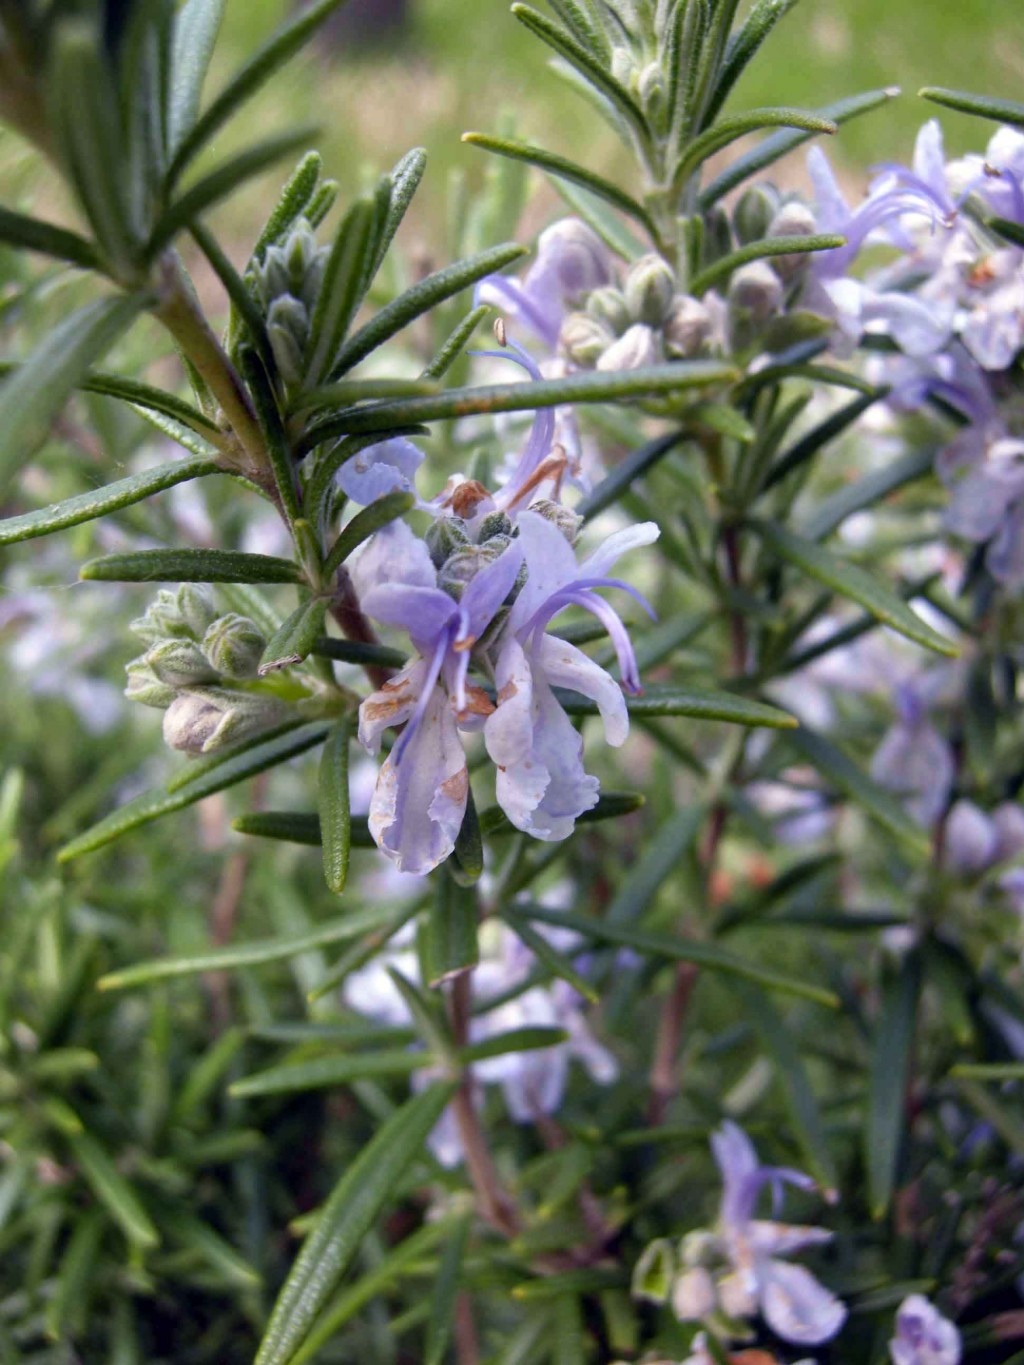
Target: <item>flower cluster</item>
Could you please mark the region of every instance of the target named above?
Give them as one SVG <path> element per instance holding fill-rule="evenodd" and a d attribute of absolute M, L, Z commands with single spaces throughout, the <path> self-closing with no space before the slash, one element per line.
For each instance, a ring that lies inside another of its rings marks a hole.
<path fill-rule="evenodd" d="M 540 840 L 567 838 L 579 816 L 597 803 L 599 784 L 583 767 L 583 739 L 564 709 L 556 689 L 568 689 L 596 702 L 609 744 L 622 745 L 629 729 L 624 693 L 641 690 L 636 660 L 626 627 L 601 590 L 620 588 L 649 610 L 638 592 L 610 572 L 623 553 L 651 544 L 659 533 L 652 522 L 619 529 L 588 555 L 576 557 L 580 519 L 559 500 L 565 459 L 553 440 L 554 417 L 542 411 L 535 420 L 517 466 L 504 486 L 492 492 L 475 480 L 454 478 L 441 496 L 419 505 L 431 520 L 423 537 L 404 522 L 392 522 L 374 535 L 352 564 L 352 578 L 363 613 L 374 622 L 406 633 L 414 651 L 407 665 L 360 705 L 359 739 L 370 752 L 378 752 L 387 729 L 401 729 L 381 769 L 368 817 L 377 844 L 402 871 L 425 874 L 451 854 L 468 805 L 469 775 L 461 734 L 479 732 L 496 770 L 497 800 L 514 826 Z M 374 446 L 342 469 L 341 486 L 351 499 L 366 502 L 398 488 L 410 488 L 421 454 L 402 439 Z M 572 606 L 590 612 L 604 626 L 617 652 L 619 681 L 572 644 L 548 630 L 555 617 Z"/>

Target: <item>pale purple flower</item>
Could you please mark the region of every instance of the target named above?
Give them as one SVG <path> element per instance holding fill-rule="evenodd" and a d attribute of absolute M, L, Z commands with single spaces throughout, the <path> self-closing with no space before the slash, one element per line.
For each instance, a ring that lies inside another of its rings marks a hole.
<path fill-rule="evenodd" d="M 395 437 L 367 447 L 344 462 L 339 469 L 336 480 L 338 485 L 350 501 L 360 505 L 368 505 L 377 499 L 393 492 L 415 492 L 415 475 L 424 458 L 423 452 L 405 437 Z"/>
<path fill-rule="evenodd" d="M 606 575 L 616 559 L 626 551 L 653 543 L 659 528 L 649 522 L 615 533 L 581 565 L 559 528 L 535 512 L 526 511 L 519 519 L 519 538 L 528 575 L 507 619 L 495 664 L 498 707 L 483 725 L 487 751 L 497 767 L 497 798 L 514 826 L 542 840 L 561 840 L 571 833 L 577 816 L 596 805 L 600 783 L 583 768 L 583 740 L 555 696 L 552 687 L 570 688 L 595 701 L 600 711 L 608 744 L 621 746 L 628 732 L 628 716 L 621 688 L 635 693 L 640 687 L 635 655 L 625 627 L 615 610 L 597 594 L 597 588 L 620 587 L 639 598 L 634 589 Z M 606 627 L 617 652 L 622 680 L 621 687 L 607 672 L 570 643 L 543 633 L 551 618 L 572 605 L 592 612 Z"/>
<path fill-rule="evenodd" d="M 959 800 L 951 809 L 946 826 L 945 847 L 947 861 L 954 870 L 966 876 L 975 876 L 1019 856 L 1024 850 L 1024 808 L 1013 802 L 1004 802 L 990 812 L 985 812 L 969 800 Z"/>
<path fill-rule="evenodd" d="M 798 1345 L 819 1345 L 837 1335 L 847 1316 L 846 1307 L 805 1268 L 781 1258 L 832 1239 L 829 1230 L 755 1218 L 756 1205 L 765 1188 L 771 1188 L 777 1202 L 786 1183 L 808 1191 L 817 1188 L 811 1177 L 793 1169 L 760 1165 L 753 1145 L 739 1126 L 728 1120 L 712 1136 L 712 1151 L 724 1183 L 718 1222 L 713 1232 L 691 1234 L 682 1243 L 683 1270 L 673 1290 L 673 1304 L 678 1317 L 712 1318 L 721 1313 L 728 1320 L 748 1320 L 760 1312 L 773 1332 L 782 1339 Z"/>
<path fill-rule="evenodd" d="M 951 747 L 930 722 L 926 704 L 919 690 L 906 682 L 896 690 L 897 720 L 884 737 L 872 760 L 871 775 L 876 781 L 901 797 L 908 812 L 924 827 L 931 827 L 946 808 L 955 776 L 955 764 Z"/>
<path fill-rule="evenodd" d="M 889 1343 L 890 1354 L 893 1365 L 959 1365 L 962 1355 L 960 1334 L 954 1324 L 940 1314 L 936 1308 L 922 1295 L 914 1294 L 905 1299 L 896 1312 L 896 1335 Z"/>

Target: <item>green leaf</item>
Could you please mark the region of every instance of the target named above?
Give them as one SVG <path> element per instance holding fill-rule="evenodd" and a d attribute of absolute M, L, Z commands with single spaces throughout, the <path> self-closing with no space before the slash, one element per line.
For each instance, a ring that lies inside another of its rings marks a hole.
<path fill-rule="evenodd" d="M 510 926 L 523 943 L 553 976 L 568 983 L 585 999 L 594 1005 L 599 1002 L 600 996 L 594 985 L 578 972 L 568 957 L 556 950 L 546 938 L 535 930 L 527 919 L 518 919 Z"/>
<path fill-rule="evenodd" d="M 229 329 L 229 348 L 233 355 L 237 348 L 239 327 L 244 327 L 249 344 L 257 351 L 268 369 L 273 370 L 273 356 L 262 313 L 252 293 L 219 244 L 215 236 L 199 221 L 194 221 L 190 228 L 191 234 L 225 289 L 231 304 L 231 323 Z"/>
<path fill-rule="evenodd" d="M 826 1190 L 834 1189 L 836 1182 L 836 1172 L 827 1141 L 818 1104 L 812 1089 L 803 1060 L 789 1029 L 774 1005 L 761 990 L 745 982 L 730 981 L 730 987 L 742 1004 L 743 1017 L 752 1023 L 773 1061 L 782 1084 L 788 1110 L 811 1172 Z"/>
<path fill-rule="evenodd" d="M 310 326 L 305 381 L 306 388 L 319 386 L 335 369 L 342 343 L 364 295 L 367 254 L 371 247 L 375 211 L 373 202 L 358 200 L 352 205 L 339 225 L 325 269 Z"/>
<path fill-rule="evenodd" d="M 420 184 L 427 165 L 427 154 L 425 149 L 417 147 L 412 149 L 403 156 L 390 173 L 390 186 L 389 203 L 384 225 L 377 248 L 371 274 L 376 274 L 385 258 L 386 254 Z"/>
<path fill-rule="evenodd" d="M 831 783 L 918 856 L 930 854 L 930 841 L 921 827 L 910 817 L 896 798 L 878 784 L 832 742 L 804 727 L 785 735 L 785 741 L 803 761 L 808 762 Z"/>
<path fill-rule="evenodd" d="M 36 446 L 45 439 L 51 419 L 94 362 L 100 358 L 128 328 L 148 302 L 147 295 L 136 294 L 93 301 L 59 322 L 23 363 L 6 376 L 0 388 L 0 478 L 5 478 L 23 465 Z"/>
<path fill-rule="evenodd" d="M 92 244 L 79 235 L 66 229 L 21 214 L 0 206 L 0 241 L 19 249 L 29 250 L 57 258 L 87 270 L 102 270 L 101 261 Z"/>
<path fill-rule="evenodd" d="M 646 840 L 643 849 L 632 864 L 608 907 L 607 919 L 617 924 L 637 923 L 654 900 L 663 884 L 689 855 L 695 844 L 704 816 L 703 806 L 695 805 L 691 807 L 680 807 L 659 826 L 653 837 Z"/>
<path fill-rule="evenodd" d="M 565 158 L 535 145 L 475 132 L 467 132 L 462 135 L 462 141 L 506 157 L 533 165 L 555 178 L 576 184 L 641 224 L 651 237 L 657 237 L 656 226 L 645 208 L 611 181 Z"/>
<path fill-rule="evenodd" d="M 220 433 L 215 423 L 198 410 L 180 398 L 148 385 L 116 375 L 98 372 L 89 372 L 79 385 L 82 390 L 118 398 L 138 408 L 158 412 L 191 429 L 208 440 L 214 440 Z"/>
<path fill-rule="evenodd" d="M 567 1041 L 569 1036 L 564 1029 L 556 1027 L 531 1026 L 506 1031 L 489 1037 L 477 1043 L 464 1046 L 459 1052 L 459 1059 L 466 1065 L 496 1057 L 527 1051 L 542 1050 L 559 1045 Z"/>
<path fill-rule="evenodd" d="M 103 976 L 97 983 L 98 990 L 106 991 L 129 989 L 157 981 L 212 972 L 229 971 L 281 962 L 306 953 L 357 938 L 362 934 L 380 928 L 394 913 L 391 907 L 376 906 L 362 911 L 354 912 L 319 929 L 301 935 L 271 938 L 174 958 L 161 958 L 143 962 Z"/>
<path fill-rule="evenodd" d="M 716 945 L 695 942 L 638 929 L 624 923 L 617 923 L 564 911 L 554 911 L 538 905 L 530 904 L 501 912 L 514 929 L 518 919 L 523 918 L 577 931 L 586 938 L 632 948 L 642 954 L 671 961 L 687 962 L 709 970 L 751 981 L 767 988 L 813 1001 L 831 1008 L 838 1008 L 840 1002 L 834 993 L 812 983 L 787 976 L 746 960 Z"/>
<path fill-rule="evenodd" d="M 173 1120 L 177 1123 L 187 1122 L 207 1100 L 218 1086 L 244 1046 L 246 1035 L 245 1029 L 236 1026 L 228 1029 L 201 1054 L 189 1071 L 174 1102 L 172 1112 Z"/>
<path fill-rule="evenodd" d="M 471 1221 L 469 1215 L 458 1219 L 449 1230 L 430 1297 L 431 1310 L 427 1330 L 423 1365 L 444 1365 L 453 1332 L 457 1296 L 462 1281 L 463 1269 Z"/>
<path fill-rule="evenodd" d="M 248 813 L 238 817 L 232 822 L 232 828 L 238 832 L 252 836 L 269 838 L 321 848 L 323 842 L 319 815 L 315 812 L 273 811 Z M 376 845 L 368 830 L 367 816 L 352 816 L 350 822 L 350 842 L 352 847 L 363 848 L 372 848 Z"/>
<path fill-rule="evenodd" d="M 339 534 L 327 556 L 324 566 L 325 577 L 329 579 L 351 555 L 356 549 L 380 529 L 412 509 L 417 499 L 413 492 L 395 492 L 381 496 L 354 516 Z"/>
<path fill-rule="evenodd" d="M 396 1185 L 418 1154 L 453 1093 L 454 1085 L 434 1085 L 399 1108 L 381 1127 L 353 1161 L 318 1216 L 315 1225 L 279 1295 L 254 1365 L 290 1365 L 372 1224 L 392 1196 Z"/>
<path fill-rule="evenodd" d="M 366 400 L 397 397 L 429 395 L 441 392 L 441 387 L 430 378 L 422 377 L 415 379 L 388 379 L 360 378 L 336 381 L 312 390 L 308 390 L 296 396 L 290 408 L 291 413 L 301 413 L 317 409 L 345 407 Z"/>
<path fill-rule="evenodd" d="M 322 166 L 321 154 L 310 150 L 303 156 L 292 175 L 286 183 L 274 208 L 269 216 L 252 252 L 251 261 L 262 262 L 268 247 L 281 241 L 308 206 L 316 190 Z"/>
<path fill-rule="evenodd" d="M 724 117 L 688 144 L 675 172 L 675 182 L 681 185 L 711 157 L 735 141 L 753 132 L 769 128 L 783 128 L 800 130 L 810 134 L 834 134 L 839 130 L 835 120 L 814 112 L 792 108 L 760 108 Z"/>
<path fill-rule="evenodd" d="M 344 890 L 348 873 L 352 828 L 349 792 L 349 748 L 352 737 L 352 723 L 347 719 L 338 723 L 329 735 L 322 754 L 319 771 L 319 818 L 323 851 L 324 876 L 329 890 L 340 895 Z"/>
<path fill-rule="evenodd" d="M 629 792 L 606 792 L 601 794 L 595 806 L 577 816 L 577 823 L 594 823 L 608 819 L 617 819 L 643 808 L 646 801 L 642 794 Z M 513 834 L 517 831 L 499 806 L 491 806 L 483 811 L 480 816 L 481 832 L 489 838 Z"/>
<path fill-rule="evenodd" d="M 1024 128 L 1024 104 L 1012 101 L 999 99 L 936 87 L 924 87 L 918 92 L 920 97 L 948 108 L 994 121 Z"/>
<path fill-rule="evenodd" d="M 184 808 L 204 798 L 307 751 L 325 738 L 328 729 L 323 723 L 286 732 L 237 754 L 216 755 L 217 762 L 204 769 L 201 775 L 172 791 L 158 790 L 148 792 L 122 806 L 61 848 L 57 855 L 58 862 L 65 862 L 102 847 L 124 834 L 164 815 Z"/>
<path fill-rule="evenodd" d="M 278 629 L 265 648 L 258 670 L 260 677 L 302 662 L 311 652 L 316 641 L 322 634 L 328 604 L 321 598 L 311 598 L 300 604 Z"/>
<path fill-rule="evenodd" d="M 87 562 L 80 570 L 80 579 L 87 581 L 157 582 L 169 581 L 182 582 L 293 583 L 302 581 L 301 569 L 295 563 L 276 557 L 235 551 L 196 549 L 133 551 L 107 556 Z"/>
<path fill-rule="evenodd" d="M 433 396 L 373 404 L 335 416 L 308 431 L 300 444 L 300 450 L 307 450 L 340 435 L 385 432 L 419 423 L 477 414 L 524 411 L 573 403 L 612 401 L 627 398 L 680 395 L 692 389 L 729 383 L 737 377 L 735 369 L 718 361 L 689 361 L 618 372 L 586 372 L 526 383 L 516 383 L 455 389 Z"/>
<path fill-rule="evenodd" d="M 327 1056 L 300 1062 L 282 1064 L 233 1082 L 228 1092 L 234 1099 L 332 1088 L 367 1078 L 405 1076 L 434 1064 L 436 1060 L 429 1052 L 400 1049 Z"/>
<path fill-rule="evenodd" d="M 704 118 L 709 121 L 715 118 L 723 106 L 739 77 L 775 27 L 796 4 L 799 0 L 757 0 L 741 27 L 730 36 L 713 95 Z"/>
<path fill-rule="evenodd" d="M 865 1135 L 865 1156 L 872 1213 L 877 1220 L 887 1211 L 895 1185 L 900 1151 L 906 1128 L 906 1092 L 916 1029 L 921 980 L 921 963 L 917 951 L 911 951 L 905 956 L 897 974 L 889 979 L 883 990 L 882 1009 L 873 1045 L 869 1081 L 869 1101 Z"/>
<path fill-rule="evenodd" d="M 706 211 L 736 187 L 807 141 L 815 134 L 807 131 L 787 130 L 768 136 L 758 145 L 739 157 L 703 189 L 699 197 L 699 205 L 702 211 Z M 880 107 L 887 103 L 899 93 L 898 89 L 886 88 L 843 99 L 817 110 L 818 117 L 831 120 L 840 126 L 851 119 Z"/>
<path fill-rule="evenodd" d="M 835 412 L 801 438 L 774 463 L 764 479 L 763 490 L 767 490 L 801 467 L 823 448 L 854 424 L 860 416 L 877 402 L 885 400 L 889 393 L 889 388 L 881 388 L 859 396 Z"/>
<path fill-rule="evenodd" d="M 306 128 L 278 134 L 229 158 L 188 188 L 179 198 L 170 205 L 157 222 L 147 243 L 147 250 L 153 258 L 182 230 L 193 225 L 196 220 L 242 184 L 260 174 L 276 162 L 308 142 L 313 130 Z"/>
<path fill-rule="evenodd" d="M 458 885 L 452 877 L 446 875 L 437 877 L 429 916 L 426 921 L 423 950 L 425 980 L 432 989 L 472 969 L 479 963 L 479 949 L 477 937 L 478 909 L 476 892 L 472 889 Z"/>
<path fill-rule="evenodd" d="M 1024 1081 L 1024 1061 L 1011 1061 L 1007 1062 L 966 1062 L 954 1064 L 948 1074 L 955 1079 L 966 1079 L 1001 1084 L 1008 1081 Z"/>
<path fill-rule="evenodd" d="M 858 603 L 879 621 L 922 646 L 946 657 L 958 657 L 959 651 L 956 646 L 929 626 L 887 585 L 856 565 L 837 558 L 819 544 L 804 538 L 774 522 L 752 520 L 749 524 L 776 555 L 799 569 L 809 577 L 841 596 Z"/>
<path fill-rule="evenodd" d="M 526 27 L 580 73 L 589 85 L 601 93 L 624 121 L 644 143 L 647 138 L 647 122 L 643 111 L 630 92 L 611 75 L 610 64 L 595 57 L 569 33 L 537 11 L 522 3 L 512 4 L 512 14 Z"/>
<path fill-rule="evenodd" d="M 47 1334 L 54 1339 L 65 1339 L 69 1336 L 81 1334 L 85 1329 L 89 1297 L 94 1288 L 101 1245 L 105 1228 L 105 1218 L 101 1209 L 93 1208 L 80 1215 L 74 1224 L 61 1259 L 53 1295 L 46 1307 L 44 1318 Z"/>
<path fill-rule="evenodd" d="M 187 0 L 175 17 L 168 124 L 169 153 L 173 156 L 195 124 L 199 112 L 202 90 L 224 13 L 226 0 Z"/>
<path fill-rule="evenodd" d="M 121 1174 L 108 1154 L 84 1128 L 81 1132 L 67 1134 L 67 1141 L 74 1159 L 94 1193 L 132 1244 L 144 1250 L 156 1247 L 160 1241 L 159 1235 L 131 1185 Z"/>
<path fill-rule="evenodd" d="M 472 887 L 479 881 L 484 869 L 484 853 L 481 827 L 471 788 L 467 795 L 466 811 L 455 842 L 452 859 L 446 869 L 460 887 Z"/>
<path fill-rule="evenodd" d="M 204 477 L 222 471 L 211 460 L 195 457 L 164 464 L 115 482 L 99 489 L 92 489 L 45 508 L 0 521 L 0 546 L 45 535 L 90 521 L 139 502 L 159 492 L 188 480 Z"/>
<path fill-rule="evenodd" d="M 239 351 L 239 363 L 256 412 L 265 448 L 272 470 L 280 508 L 295 538 L 296 524 L 302 516 L 296 467 L 270 375 L 260 354 L 250 346 L 240 346 Z M 252 304 L 247 288 L 239 282 L 242 291 Z M 258 317 L 255 324 L 262 336 L 262 320 Z"/>
<path fill-rule="evenodd" d="M 431 274 L 390 302 L 343 345 L 332 367 L 332 374 L 339 375 L 348 371 L 414 320 L 438 304 L 453 297 L 486 276 L 497 272 L 526 253 L 524 249 L 513 242 L 484 251 Z"/>
<path fill-rule="evenodd" d="M 573 510 L 586 520 L 591 518 L 615 503 L 629 491 L 635 481 L 644 475 L 684 438 L 683 432 L 674 432 L 654 439 L 632 452 L 622 460 L 587 494 L 579 502 Z"/>
<path fill-rule="evenodd" d="M 766 727 L 780 729 L 793 729 L 799 724 L 794 717 L 775 707 L 726 692 L 683 689 L 671 685 L 651 684 L 642 695 L 626 698 L 627 708 L 631 715 L 646 716 L 685 716 L 696 719 L 718 721 L 753 727 Z M 555 690 L 563 707 L 571 715 L 597 715 L 596 703 L 577 694 Z"/>
<path fill-rule="evenodd" d="M 997 233 L 1013 244 L 1024 248 L 1024 225 L 996 216 L 985 218 L 985 227 Z"/>
<path fill-rule="evenodd" d="M 321 637 L 316 642 L 312 654 L 359 666 L 369 664 L 385 668 L 400 669 L 408 660 L 408 656 L 402 651 L 385 646 L 345 640 L 328 637 Z"/>
<path fill-rule="evenodd" d="M 262 1282 L 258 1271 L 222 1237 L 206 1224 L 180 1210 L 176 1209 L 170 1235 L 181 1247 L 198 1257 L 213 1269 L 231 1285 L 243 1290 L 251 1291 L 260 1287 Z"/>
<path fill-rule="evenodd" d="M 313 33 L 344 0 L 320 0 L 280 28 L 240 70 L 195 123 L 177 148 L 168 176 L 168 185 L 173 184 L 187 165 L 243 103 L 249 100 L 264 83 L 299 50 Z"/>
<path fill-rule="evenodd" d="M 937 452 L 931 448 L 915 450 L 841 488 L 814 507 L 800 529 L 802 534 L 811 540 L 823 539 L 837 529 L 849 516 L 874 505 L 904 486 L 931 473 Z"/>
<path fill-rule="evenodd" d="M 691 279 L 688 286 L 691 293 L 698 296 L 726 281 L 735 270 L 749 262 L 779 256 L 814 252 L 835 249 L 846 245 L 846 238 L 833 234 L 778 236 L 752 242 L 733 252 L 719 258 Z"/>
<path fill-rule="evenodd" d="M 441 378 L 462 354 L 466 345 L 474 332 L 491 310 L 488 305 L 480 305 L 472 310 L 452 332 L 440 350 L 423 372 L 423 378 L 435 380 Z"/>

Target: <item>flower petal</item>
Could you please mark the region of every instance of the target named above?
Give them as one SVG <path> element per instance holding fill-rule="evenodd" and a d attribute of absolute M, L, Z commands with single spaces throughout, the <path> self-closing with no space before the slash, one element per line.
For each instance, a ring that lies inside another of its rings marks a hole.
<path fill-rule="evenodd" d="M 360 601 L 364 612 L 378 622 L 405 630 L 421 653 L 430 652 L 441 633 L 457 614 L 458 609 L 454 600 L 438 588 L 400 583 L 383 583 L 368 590 Z"/>
<path fill-rule="evenodd" d="M 847 1310 L 844 1304 L 818 1281 L 806 1268 L 777 1260 L 768 1260 L 761 1265 L 761 1308 L 766 1321 L 776 1335 L 789 1342 L 801 1345 L 818 1345 L 830 1340 L 836 1335 L 846 1320 Z"/>
<path fill-rule="evenodd" d="M 527 578 L 510 612 L 507 629 L 512 634 L 522 630 L 550 596 L 579 577 L 579 569 L 571 546 L 555 525 L 537 513 L 526 510 L 518 519 L 519 537 L 523 558 L 527 568 Z"/>
<path fill-rule="evenodd" d="M 635 549 L 645 547 L 655 542 L 661 533 L 655 522 L 644 522 L 621 529 L 608 536 L 601 546 L 583 561 L 579 569 L 579 578 L 606 578 L 611 568 L 621 556 Z"/>
<path fill-rule="evenodd" d="M 360 600 L 373 588 L 385 583 L 399 583 L 432 587 L 436 586 L 436 572 L 425 544 L 404 521 L 397 520 L 389 523 L 374 534 L 368 542 L 356 552 L 348 566 L 353 585 Z"/>
<path fill-rule="evenodd" d="M 386 682 L 383 687 L 365 699 L 360 705 L 358 735 L 359 740 L 370 753 L 378 753 L 384 729 L 400 726 L 412 715 L 420 695 L 428 662 L 417 657 Z"/>
<path fill-rule="evenodd" d="M 355 503 L 366 505 L 391 492 L 413 490 L 416 472 L 424 458 L 424 453 L 405 438 L 396 437 L 365 448 L 343 463 L 337 474 L 337 483 L 348 498 Z"/>
<path fill-rule="evenodd" d="M 620 747 L 628 735 L 629 721 L 625 700 L 620 686 L 607 672 L 575 646 L 554 636 L 544 636 L 538 641 L 536 657 L 548 680 L 553 685 L 571 689 L 593 700 L 598 706 L 604 725 L 606 741 L 614 747 Z"/>

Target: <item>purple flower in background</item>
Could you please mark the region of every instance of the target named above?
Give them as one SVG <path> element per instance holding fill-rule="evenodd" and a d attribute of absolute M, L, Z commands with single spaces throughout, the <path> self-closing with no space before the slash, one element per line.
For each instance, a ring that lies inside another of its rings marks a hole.
<path fill-rule="evenodd" d="M 699 1232 L 684 1238 L 681 1249 L 683 1268 L 673 1287 L 673 1307 L 683 1321 L 722 1315 L 729 1320 L 746 1320 L 760 1312 L 776 1336 L 797 1345 L 819 1345 L 837 1335 L 847 1316 L 846 1307 L 805 1268 L 782 1259 L 802 1249 L 829 1241 L 832 1235 L 828 1230 L 754 1218 L 755 1208 L 763 1189 L 771 1187 L 777 1204 L 785 1183 L 807 1190 L 818 1188 L 810 1177 L 793 1169 L 760 1165 L 753 1144 L 738 1125 L 728 1121 L 712 1135 L 712 1150 L 723 1179 L 723 1193 L 718 1222 L 712 1233 Z"/>
<path fill-rule="evenodd" d="M 336 482 L 350 501 L 360 505 L 368 505 L 378 498 L 394 492 L 407 491 L 415 492 L 415 475 L 425 455 L 406 438 L 396 437 L 367 447 L 344 462 L 339 469 Z"/>
<path fill-rule="evenodd" d="M 955 775 L 955 764 L 951 747 L 930 722 L 926 703 L 920 690 L 905 682 L 896 689 L 897 720 L 884 737 L 872 760 L 871 773 L 875 780 L 901 797 L 909 813 L 923 825 L 930 828 L 946 808 Z"/>
<path fill-rule="evenodd" d="M 614 609 L 596 593 L 600 587 L 619 587 L 644 600 L 621 581 L 606 576 L 620 554 L 655 541 L 659 529 L 650 522 L 615 533 L 581 565 L 558 526 L 529 510 L 519 520 L 519 537 L 528 574 L 506 622 L 495 664 L 497 708 L 484 724 L 487 751 L 497 766 L 497 799 L 515 827 L 543 840 L 559 840 L 571 834 L 576 818 L 597 803 L 599 784 L 583 767 L 583 741 L 551 689 L 557 686 L 570 688 L 597 702 L 609 745 L 620 746 L 628 734 L 628 717 L 621 689 L 636 693 L 640 686 L 635 656 L 625 627 Z M 606 626 L 618 656 L 623 686 L 572 644 L 544 633 L 546 625 L 560 610 L 575 605 L 591 612 Z"/>
<path fill-rule="evenodd" d="M 989 813 L 967 800 L 959 800 L 952 808 L 946 825 L 945 846 L 947 860 L 954 870 L 966 876 L 975 876 L 1024 853 L 1024 808 L 1013 802 L 1003 802 Z"/>
<path fill-rule="evenodd" d="M 914 1294 L 903 1301 L 896 1313 L 896 1335 L 889 1343 L 890 1354 L 893 1365 L 958 1365 L 961 1360 L 961 1339 L 957 1328 L 947 1319 L 922 1295 Z"/>
<path fill-rule="evenodd" d="M 476 301 L 496 306 L 503 315 L 541 341 L 549 354 L 555 352 L 563 318 L 568 310 L 594 289 L 612 281 L 611 255 L 599 237 L 582 221 L 571 217 L 556 222 L 539 235 L 536 260 L 521 281 L 506 275 L 490 275 L 476 286 Z"/>

